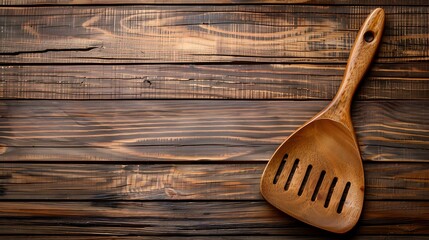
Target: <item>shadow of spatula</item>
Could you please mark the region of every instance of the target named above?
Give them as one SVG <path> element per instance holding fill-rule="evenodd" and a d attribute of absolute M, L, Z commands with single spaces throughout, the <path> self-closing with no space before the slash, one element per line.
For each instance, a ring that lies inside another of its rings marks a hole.
<path fill-rule="evenodd" d="M 364 176 L 362 162 L 350 115 L 350 108 L 353 95 L 359 83 L 369 66 L 380 42 L 384 25 L 384 10 L 378 7 L 367 17 L 358 34 L 351 51 L 341 85 L 335 97 L 327 107 L 306 123 L 285 140 L 276 151 L 267 165 L 262 175 L 260 189 L 263 196 L 267 201 L 280 210 L 304 222 L 322 229 L 337 233 L 344 233 L 353 228 L 359 219 L 362 210 L 364 198 Z"/>

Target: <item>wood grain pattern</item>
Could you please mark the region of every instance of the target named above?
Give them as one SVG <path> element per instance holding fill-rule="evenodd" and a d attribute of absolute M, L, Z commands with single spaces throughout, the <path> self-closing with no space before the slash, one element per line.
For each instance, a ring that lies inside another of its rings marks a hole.
<path fill-rule="evenodd" d="M 259 182 L 266 163 L 240 164 L 152 164 L 130 165 L 92 164 L 11 164 L 7 163 L 1 165 L 0 174 L 0 200 L 88 200 L 92 201 L 133 200 L 262 200 L 259 190 Z M 429 163 L 398 163 L 394 164 L 378 163 L 364 163 L 366 200 L 410 200 L 429 201 Z"/>
<path fill-rule="evenodd" d="M 422 0 L 416 0 L 412 1 L 404 0 L 379 0 L 375 2 L 371 0 L 356 0 L 352 1 L 348 0 L 0 0 L 0 5 L 66 5 L 94 5 L 123 4 L 158 4 L 156 5 L 165 4 L 197 4 L 201 5 L 208 4 L 306 4 L 319 5 L 317 4 L 326 5 L 377 5 L 375 6 L 384 5 L 401 5 L 410 6 L 429 5 L 428 1 Z"/>
<path fill-rule="evenodd" d="M 345 65 L 319 64 L 219 64 L 213 65 L 185 64 L 181 65 L 169 64 L 153 65 L 80 65 L 0 66 L 0 98 L 39 99 L 155 99 L 302 99 L 316 99 L 331 100 L 334 96 L 344 73 Z M 402 64 L 374 64 L 362 83 L 355 99 L 400 99 L 429 100 L 429 65 L 426 61 Z"/>
<path fill-rule="evenodd" d="M 2 42 L 0 46 L 0 62 L 5 63 L 151 63 L 230 62 L 294 62 L 345 63 L 357 31 L 367 15 L 375 7 L 369 6 L 348 6 L 258 5 L 180 6 L 101 6 L 19 8 L 15 7 L 0 7 L 0 22 L 2 22 Z M 376 62 L 389 62 L 402 63 L 412 61 L 429 61 L 429 7 L 418 7 L 386 6 L 387 22 L 381 47 Z"/>
<path fill-rule="evenodd" d="M 8 100 L 2 102 L 0 109 L 0 127 L 1 161 L 130 161 L 141 162 L 164 161 L 267 161 L 280 143 L 297 128 L 327 105 L 327 101 L 195 101 L 188 100 L 172 101 L 23 101 Z M 367 161 L 398 161 L 403 162 L 428 161 L 429 117 L 426 101 L 366 101 L 356 103 L 352 108 L 352 116 L 363 159 Z"/>
<path fill-rule="evenodd" d="M 249 235 L 306 235 L 328 237 L 327 233 L 299 222 L 276 210 L 263 201 L 256 201 L 237 202 L 225 201 L 207 202 L 203 201 L 191 202 L 95 202 L 1 202 L 0 215 L 0 234 L 29 234 L 34 235 L 45 234 L 87 235 L 218 235 L 239 235 L 245 233 Z M 391 202 L 367 201 L 358 226 L 350 235 L 380 235 L 429 234 L 429 202 L 417 202 L 397 201 Z"/>

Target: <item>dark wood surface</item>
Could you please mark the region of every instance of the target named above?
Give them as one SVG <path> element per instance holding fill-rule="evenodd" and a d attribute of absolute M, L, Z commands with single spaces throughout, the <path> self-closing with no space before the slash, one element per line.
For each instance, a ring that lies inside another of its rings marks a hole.
<path fill-rule="evenodd" d="M 429 1 L 394 1 L 250 0 L 197 1 L 193 0 L 143 1 L 92 0 L 78 1 L 36 0 L 22 1 L 0 0 L 0 174 L 0 239 L 115 239 L 126 240 L 149 239 L 219 239 L 429 239 Z M 279 212 L 264 201 L 259 192 L 259 181 L 265 165 L 278 145 L 298 127 L 328 104 L 339 86 L 351 46 L 362 22 L 370 11 L 382 5 L 386 12 L 386 26 L 380 49 L 373 65 L 357 92 L 352 108 L 352 117 L 363 160 L 366 187 L 363 213 L 356 228 L 347 234 L 338 236 L 313 228 Z"/>

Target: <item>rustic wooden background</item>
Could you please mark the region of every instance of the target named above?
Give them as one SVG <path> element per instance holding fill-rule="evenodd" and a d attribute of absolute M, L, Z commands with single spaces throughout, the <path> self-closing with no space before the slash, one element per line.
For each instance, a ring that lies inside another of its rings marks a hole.
<path fill-rule="evenodd" d="M 337 0 L 161 0 L 68 0 L 0 0 L 0 213 L 0 239 L 70 239 L 117 240 L 156 239 L 164 237 L 211 239 L 221 237 L 232 239 L 323 239 L 342 238 L 365 239 L 429 239 L 429 2 L 425 0 Z M 386 10 L 386 24 L 382 43 L 372 68 L 365 78 L 355 98 L 352 115 L 364 162 L 366 185 L 365 207 L 357 227 L 344 236 L 337 236 L 303 224 L 276 210 L 265 202 L 259 194 L 259 180 L 264 167 L 276 147 L 295 129 L 328 104 L 339 86 L 349 52 L 360 25 L 371 10 L 380 6 Z"/>

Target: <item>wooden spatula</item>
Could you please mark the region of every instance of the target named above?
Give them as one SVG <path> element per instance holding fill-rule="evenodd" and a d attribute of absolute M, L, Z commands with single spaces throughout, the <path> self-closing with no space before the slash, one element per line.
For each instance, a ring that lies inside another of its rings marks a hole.
<path fill-rule="evenodd" d="M 378 7 L 367 18 L 360 30 L 351 51 L 341 85 L 335 97 L 327 107 L 297 130 L 283 142 L 274 154 L 264 170 L 261 181 L 260 189 L 263 196 L 267 201 L 282 211 L 308 224 L 336 233 L 344 233 L 353 228 L 359 219 L 362 209 L 364 198 L 364 175 L 361 157 L 350 117 L 350 108 L 353 95 L 359 83 L 369 66 L 379 44 L 384 26 L 384 10 Z"/>

